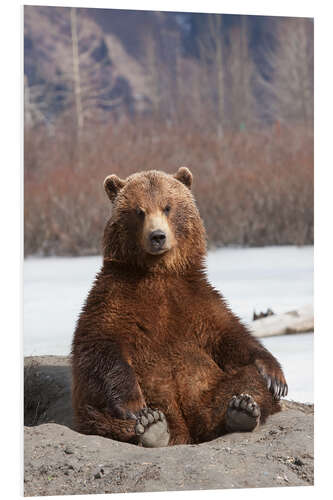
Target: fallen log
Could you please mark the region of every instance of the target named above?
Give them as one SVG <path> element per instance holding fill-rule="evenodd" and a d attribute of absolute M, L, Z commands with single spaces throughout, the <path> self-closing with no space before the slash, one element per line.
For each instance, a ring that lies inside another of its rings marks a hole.
<path fill-rule="evenodd" d="M 299 309 L 286 312 L 286 313 L 272 315 L 250 322 L 250 328 L 255 337 L 265 337 L 288 334 L 292 334 L 309 332 L 313 332 L 314 328 L 314 314 L 312 305 L 308 305 Z"/>

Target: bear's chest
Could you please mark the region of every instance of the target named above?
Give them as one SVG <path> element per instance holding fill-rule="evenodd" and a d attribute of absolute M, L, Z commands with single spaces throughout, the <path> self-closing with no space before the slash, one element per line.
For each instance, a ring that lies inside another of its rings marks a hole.
<path fill-rule="evenodd" d="M 170 342 L 174 343 L 178 339 L 184 339 L 193 329 L 193 327 L 200 317 L 200 312 L 202 305 L 201 299 L 185 287 L 178 287 L 167 285 L 165 287 L 143 291 L 137 298 L 137 305 L 136 309 L 138 332 L 143 332 L 150 338 L 165 342 Z"/>
<path fill-rule="evenodd" d="M 117 329 L 117 325 L 121 324 L 121 335 L 122 341 L 126 342 L 131 351 L 131 356 L 146 365 L 154 364 L 156 359 L 171 360 L 184 352 L 184 346 L 192 344 L 205 349 L 207 341 L 207 333 L 210 329 L 206 319 L 209 315 L 210 301 L 207 293 L 200 284 L 189 283 L 185 280 L 180 280 L 175 278 L 161 279 L 155 280 L 140 280 L 134 288 L 126 289 L 126 293 L 122 290 L 115 290 L 114 298 L 118 300 L 112 304 L 114 315 L 114 322 L 113 329 Z"/>

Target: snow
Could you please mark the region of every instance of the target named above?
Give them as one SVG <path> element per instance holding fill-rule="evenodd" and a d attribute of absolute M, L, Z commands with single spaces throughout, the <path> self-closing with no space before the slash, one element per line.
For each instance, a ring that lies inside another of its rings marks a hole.
<path fill-rule="evenodd" d="M 49 354 L 60 355 L 67 355 L 70 351 L 71 340 L 82 305 L 90 289 L 95 276 L 102 264 L 102 257 L 81 257 L 77 258 L 34 258 L 26 259 L 24 267 L 24 356 Z"/>
<path fill-rule="evenodd" d="M 253 309 L 258 312 L 269 307 L 277 314 L 313 303 L 313 247 L 291 247 L 235 248 L 221 249 L 209 252 L 207 262 L 208 277 L 215 287 L 221 291 L 233 310 L 247 323 L 252 319 Z M 78 315 L 96 274 L 102 265 L 101 257 L 56 258 L 27 258 L 24 267 L 24 355 L 67 355 L 70 351 L 70 344 Z M 290 390 L 288 398 L 300 401 L 313 402 L 312 371 L 312 350 L 313 334 L 297 334 L 264 339 L 263 342 L 280 361 L 284 369 Z"/>
<path fill-rule="evenodd" d="M 277 358 L 281 364 L 288 384 L 289 390 L 287 398 L 296 401 L 313 403 L 313 334 L 305 333 L 303 334 L 278 336 L 276 337 L 269 337 L 261 340 L 265 347 L 269 349 Z"/>
<path fill-rule="evenodd" d="M 269 306 L 276 313 L 281 313 L 313 303 L 313 247 L 291 247 L 267 247 L 243 249 L 224 249 L 209 253 L 208 260 L 208 276 L 211 282 L 221 291 L 231 306 L 233 311 L 247 321 L 252 320 L 253 310 L 265 312 Z"/>

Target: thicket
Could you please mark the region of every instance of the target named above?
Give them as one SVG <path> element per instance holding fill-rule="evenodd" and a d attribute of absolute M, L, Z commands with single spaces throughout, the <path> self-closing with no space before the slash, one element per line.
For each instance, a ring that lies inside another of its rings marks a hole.
<path fill-rule="evenodd" d="M 221 140 L 217 135 L 184 125 L 169 127 L 149 118 L 99 128 L 82 140 L 80 166 L 75 166 L 73 140 L 60 123 L 52 137 L 44 130 L 28 131 L 25 136 L 25 254 L 60 255 L 83 255 L 100 253 L 103 228 L 110 213 L 110 205 L 103 189 L 103 181 L 107 174 L 116 173 L 123 178 L 139 170 L 159 169 L 171 173 L 182 165 L 188 166 L 194 174 L 193 191 L 206 226 L 209 246 L 234 245 L 273 245 L 294 244 L 301 245 L 313 243 L 313 142 L 312 131 L 303 127 L 273 126 L 253 132 L 227 132 Z"/>

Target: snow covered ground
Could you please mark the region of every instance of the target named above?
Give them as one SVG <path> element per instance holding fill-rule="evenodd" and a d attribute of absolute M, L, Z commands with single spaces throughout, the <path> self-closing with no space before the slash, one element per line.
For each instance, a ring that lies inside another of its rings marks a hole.
<path fill-rule="evenodd" d="M 270 307 L 276 314 L 312 303 L 313 283 L 313 247 L 265 247 L 246 249 L 222 249 L 208 253 L 207 270 L 210 281 L 223 293 L 234 311 L 247 323 L 251 320 L 254 308 L 258 312 Z M 101 257 L 82 257 L 78 258 L 26 258 L 24 269 L 24 355 L 58 354 L 63 356 L 69 353 L 72 336 L 80 309 L 102 262 Z M 279 359 L 284 369 L 290 390 L 288 398 L 305 402 L 313 402 L 313 383 L 312 352 L 313 334 L 304 334 L 267 338 L 262 341 Z"/>
<path fill-rule="evenodd" d="M 280 336 L 261 339 L 262 343 L 275 355 L 282 365 L 289 388 L 289 392 L 287 398 L 296 401 L 313 403 L 313 334 L 305 333 L 306 334 L 288 335 Z"/>
<path fill-rule="evenodd" d="M 276 313 L 280 313 L 312 303 L 313 299 L 313 246 L 299 247 L 287 246 L 289 247 L 272 247 L 229 249 L 222 249 L 208 254 L 208 275 L 210 280 L 223 294 L 233 309 L 239 316 L 247 321 L 252 320 L 253 310 L 259 312 L 269 307 Z"/>

